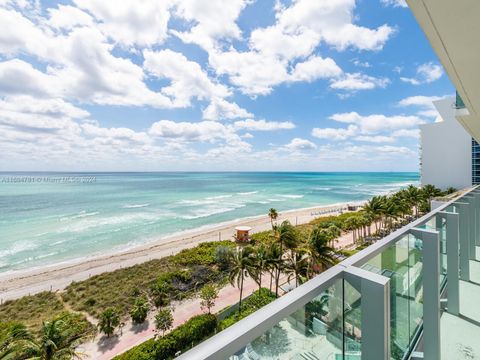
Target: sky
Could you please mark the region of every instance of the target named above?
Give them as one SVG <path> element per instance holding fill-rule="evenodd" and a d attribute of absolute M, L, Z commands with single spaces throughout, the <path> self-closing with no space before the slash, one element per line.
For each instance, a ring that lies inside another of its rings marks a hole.
<path fill-rule="evenodd" d="M 78 0 L 70 1 L 0 0 L 0 170 L 11 171 L 419 171 L 419 125 L 436 121 L 438 116 L 431 101 L 454 95 L 454 89 L 421 29 L 403 0 Z"/>

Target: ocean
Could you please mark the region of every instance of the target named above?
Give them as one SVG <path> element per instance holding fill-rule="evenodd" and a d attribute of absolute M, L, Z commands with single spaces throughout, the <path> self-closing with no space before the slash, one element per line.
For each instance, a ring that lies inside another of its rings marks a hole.
<path fill-rule="evenodd" d="M 129 248 L 179 232 L 245 217 L 266 214 L 271 206 L 281 211 L 353 201 L 366 200 L 374 195 L 391 192 L 411 184 L 418 185 L 419 173 L 322 173 L 222 172 L 208 173 L 162 172 L 158 173 L 0 173 L 0 272 L 24 269 L 52 264 Z"/>

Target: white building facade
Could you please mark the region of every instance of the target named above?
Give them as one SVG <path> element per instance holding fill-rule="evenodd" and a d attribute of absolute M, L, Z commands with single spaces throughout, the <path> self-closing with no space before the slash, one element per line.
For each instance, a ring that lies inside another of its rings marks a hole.
<path fill-rule="evenodd" d="M 455 106 L 455 98 L 453 97 L 433 102 L 436 108 L 442 121 L 429 124 L 420 125 L 421 143 L 421 185 L 431 184 L 442 189 L 453 187 L 459 189 L 467 187 L 472 185 L 472 137 L 456 119 L 457 110 Z"/>

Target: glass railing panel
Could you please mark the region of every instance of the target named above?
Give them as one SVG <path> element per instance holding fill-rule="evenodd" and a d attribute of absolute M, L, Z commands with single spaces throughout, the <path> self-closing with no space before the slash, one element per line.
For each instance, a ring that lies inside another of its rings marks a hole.
<path fill-rule="evenodd" d="M 361 294 L 351 285 L 346 281 L 344 281 L 344 328 L 345 360 L 361 359 L 361 334 L 362 336 L 361 327 Z"/>
<path fill-rule="evenodd" d="M 333 285 L 302 307 L 287 317 L 230 357 L 229 360 L 256 360 L 260 359 L 293 360 L 343 360 L 344 348 L 344 308 L 354 309 L 356 305 L 356 299 L 353 292 L 351 297 L 352 305 L 343 303 L 343 279 L 335 280 Z M 354 325 L 353 334 L 359 334 L 359 328 L 354 315 L 349 311 L 349 324 Z M 350 360 L 361 359 L 352 357 Z"/>
<path fill-rule="evenodd" d="M 413 339 L 421 323 L 423 314 L 421 281 L 422 277 L 422 265 L 421 256 L 422 246 L 421 241 L 410 235 L 404 235 L 400 239 L 363 265 L 362 268 L 390 278 L 390 301 L 391 317 L 390 321 L 391 331 L 391 359 L 398 360 L 402 360 L 413 345 Z"/>
<path fill-rule="evenodd" d="M 422 240 L 412 235 L 408 235 L 409 243 L 409 287 L 407 292 L 408 296 L 409 311 L 408 315 L 409 327 L 409 339 L 410 347 L 414 346 L 415 340 L 420 332 L 423 320 L 423 253 L 422 255 L 423 245 Z"/>
<path fill-rule="evenodd" d="M 447 228 L 446 219 L 438 215 L 434 215 L 422 225 L 417 227 L 424 229 L 438 231 L 440 239 L 440 255 L 439 253 L 440 261 L 440 279 L 441 289 L 446 285 L 447 267 L 446 230 Z"/>

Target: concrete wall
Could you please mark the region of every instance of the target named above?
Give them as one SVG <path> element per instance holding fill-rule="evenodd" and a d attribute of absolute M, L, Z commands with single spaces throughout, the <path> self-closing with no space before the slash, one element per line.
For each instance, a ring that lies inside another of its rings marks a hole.
<path fill-rule="evenodd" d="M 443 121 L 420 126 L 421 138 L 421 181 L 422 185 L 431 184 L 443 189 L 448 187 L 463 188 L 471 186 L 472 174 L 471 137 L 458 122 L 455 118 L 455 110 L 452 105 L 455 101 L 454 97 L 434 102 L 434 103 Z"/>

